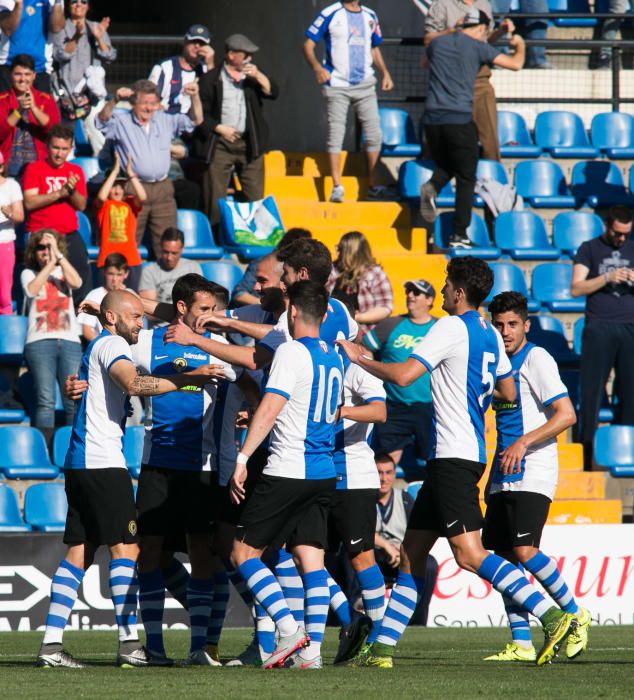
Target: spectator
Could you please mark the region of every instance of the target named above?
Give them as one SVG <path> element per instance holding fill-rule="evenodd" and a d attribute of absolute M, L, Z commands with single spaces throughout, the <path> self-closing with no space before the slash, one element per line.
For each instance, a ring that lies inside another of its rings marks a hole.
<path fill-rule="evenodd" d="M 337 257 L 333 264 L 333 270 L 326 286 L 331 295 L 346 304 L 351 314 L 360 326 L 361 332 L 367 332 L 376 324 L 389 316 L 393 308 L 393 298 L 391 285 L 385 272 L 373 257 L 369 243 L 363 234 L 356 230 L 343 235 L 336 247 Z"/>
<path fill-rule="evenodd" d="M 9 66 L 16 55 L 30 54 L 34 58 L 36 74 L 34 84 L 37 89 L 47 93 L 51 92 L 50 77 L 52 65 L 49 35 L 61 31 L 64 25 L 63 0 L 0 0 L 0 91 L 10 90 L 11 80 Z"/>
<path fill-rule="evenodd" d="M 425 374 L 406 388 L 385 382 L 387 415 L 386 423 L 374 426 L 374 448 L 376 452 L 387 453 L 398 465 L 404 448 L 413 443 L 416 456 L 423 461 L 429 456 L 432 421 L 431 389 L 429 375 Z M 384 362 L 401 362 L 408 358 L 412 349 L 428 332 L 436 320 L 430 313 L 436 294 L 434 287 L 428 281 L 422 279 L 407 281 L 404 286 L 406 295 L 407 314 L 391 317 L 381 322 L 363 338 L 363 345 L 374 353 L 375 357 Z"/>
<path fill-rule="evenodd" d="M 195 134 L 195 154 L 207 164 L 208 169 L 204 178 L 203 195 L 211 222 L 215 225 L 219 221 L 218 199 L 225 197 L 230 177 L 233 171 L 237 172 L 244 197 L 249 201 L 262 199 L 264 191 L 264 153 L 267 149 L 268 129 L 263 116 L 263 99 L 277 99 L 278 87 L 252 60 L 253 55 L 260 49 L 243 34 L 234 34 L 227 38 L 224 62 L 203 76 L 200 81 L 200 90 L 204 113 L 204 121 Z"/>
<path fill-rule="evenodd" d="M 188 159 L 189 151 L 188 145 L 181 139 L 174 139 L 170 147 L 171 160 L 168 176 L 174 187 L 174 196 L 178 209 L 201 209 L 201 189 L 198 183 L 192 179 L 187 178 L 183 166 Z"/>
<path fill-rule="evenodd" d="M 32 233 L 28 239 L 24 257 L 25 268 L 21 275 L 21 284 L 28 303 L 28 328 L 24 353 L 27 366 L 32 374 L 36 403 L 34 425 L 50 435 L 55 426 L 55 415 L 56 381 L 61 386 L 67 376 L 77 373 L 82 354 L 77 321 L 71 291 L 80 287 L 82 280 L 66 256 L 67 248 L 65 238 L 52 229 L 44 228 Z M 68 425 L 72 423 L 75 408 L 73 399 L 63 397 L 65 421 Z"/>
<path fill-rule="evenodd" d="M 581 417 L 579 424 L 584 450 L 585 469 L 592 470 L 592 455 L 594 434 L 596 430 L 600 405 L 610 371 L 614 369 L 615 423 L 634 426 L 634 363 L 631 358 L 634 345 L 634 242 L 629 238 L 632 231 L 632 211 L 626 206 L 613 206 L 608 211 L 603 235 L 582 244 L 576 254 L 573 266 L 571 293 L 572 297 L 587 296 L 584 331 L 583 329 L 580 373 Z"/>
<path fill-rule="evenodd" d="M 518 30 L 524 39 L 533 40 L 543 40 L 547 37 L 548 21 L 538 18 L 521 20 L 518 23 Z M 551 69 L 554 67 L 547 60 L 545 46 L 529 46 L 526 52 L 526 63 L 525 68 L 540 69 Z M 540 15 L 549 13 L 550 11 L 547 0 L 519 0 L 519 9 L 521 13 Z M 507 14 L 511 9 L 511 0 L 491 0 L 491 6 L 494 13 Z"/>
<path fill-rule="evenodd" d="M 50 95 L 39 91 L 33 87 L 35 76 L 33 57 L 25 54 L 14 56 L 11 66 L 11 74 L 12 86 L 8 91 L 0 93 L 0 147 L 7 169 L 7 174 L 12 177 L 19 177 L 27 164 L 34 160 L 43 160 L 46 156 L 46 135 L 60 120 L 59 112 L 54 100 Z"/>
<path fill-rule="evenodd" d="M 599 38 L 603 41 L 615 41 L 617 37 L 617 33 L 620 29 L 622 20 L 618 19 L 606 19 L 601 22 L 600 34 Z M 600 48 L 599 56 L 597 60 L 596 68 L 601 69 L 609 69 L 611 65 L 612 53 L 610 47 L 605 46 Z M 622 14 L 626 14 L 628 10 L 628 0 L 608 0 L 608 12 L 615 15 Z M 632 5 L 630 0 L 630 12 L 634 12 L 634 5 Z"/>
<path fill-rule="evenodd" d="M 179 113 L 188 114 L 191 108 L 191 96 L 184 91 L 184 87 L 214 68 L 214 51 L 211 45 L 211 35 L 208 28 L 200 23 L 190 26 L 185 35 L 182 50 L 180 55 L 170 57 L 153 66 L 148 79 L 156 84 L 159 92 L 162 106 L 169 113 Z"/>
<path fill-rule="evenodd" d="M 16 237 L 15 226 L 23 222 L 24 218 L 23 199 L 22 191 L 18 182 L 14 179 L 5 177 L 5 166 L 1 151 L 0 153 L 0 315 L 12 313 L 12 294 L 13 276 L 15 261 L 15 242 Z"/>
<path fill-rule="evenodd" d="M 184 132 L 191 132 L 202 120 L 202 110 L 197 83 L 191 82 L 182 89 L 191 99 L 191 118 L 183 114 L 169 114 L 161 109 L 160 96 L 155 84 L 146 80 L 139 80 L 130 88 L 119 88 L 116 92 L 114 101 L 107 102 L 96 120 L 96 125 L 113 144 L 121 162 L 127 162 L 129 156 L 146 191 L 147 199 L 137 221 L 137 243 L 141 242 L 146 228 L 150 230 L 153 252 L 157 259 L 161 254 L 161 236 L 165 229 L 176 226 L 176 203 L 174 197 L 174 187 L 168 176 L 170 165 L 170 147 L 172 140 Z M 129 98 L 132 104 L 131 112 L 113 114 L 114 102 Z"/>
<path fill-rule="evenodd" d="M 121 165 L 119 157 L 115 152 L 113 167 L 108 173 L 94 201 L 99 229 L 99 253 L 97 261 L 97 268 L 104 268 L 106 260 L 112 253 L 120 253 L 127 262 L 126 277 L 130 276 L 130 288 L 137 292 L 141 273 L 141 259 L 136 241 L 137 215 L 141 211 L 146 198 L 145 190 L 134 171 L 132 159 L 128 156 L 125 174 L 121 173 Z M 133 194 L 126 196 L 126 187 L 129 182 Z"/>
<path fill-rule="evenodd" d="M 376 169 L 381 150 L 382 142 L 373 64 L 377 67 L 382 76 L 381 87 L 383 91 L 393 90 L 393 81 L 385 64 L 379 47 L 382 37 L 377 15 L 374 11 L 364 6 L 357 0 L 345 0 L 333 4 L 324 9 L 305 32 L 304 55 L 316 78 L 326 100 L 328 125 L 328 140 L 327 147 L 333 186 L 329 201 L 339 203 L 344 201 L 344 189 L 341 183 L 340 154 L 343 145 L 348 109 L 352 106 L 358 120 L 362 123 L 367 159 L 369 184 L 368 199 L 379 199 L 385 196 L 386 188 L 378 184 Z M 322 65 L 315 56 L 315 47 L 323 37 L 326 43 L 326 54 Z"/>
<path fill-rule="evenodd" d="M 113 47 L 107 31 L 110 25 L 110 17 L 105 17 L 99 22 L 86 20 L 91 5 L 85 0 L 67 0 L 68 11 L 69 15 L 61 31 L 52 35 L 54 65 L 53 82 L 53 91 L 60 105 L 62 116 L 67 123 L 78 119 L 82 121 L 86 135 L 95 154 L 99 153 L 105 141 L 102 135 L 95 127 L 95 118 L 103 106 L 107 95 L 104 64 L 116 60 L 117 52 Z"/>
<path fill-rule="evenodd" d="M 66 161 L 73 147 L 73 131 L 58 124 L 51 128 L 47 135 L 47 155 L 45 160 L 30 163 L 25 170 L 22 183 L 25 207 L 28 212 L 24 230 L 31 232 L 48 227 L 52 228 L 65 238 L 69 261 L 81 279 L 79 285 L 73 287 L 73 296 L 76 307 L 89 291 L 91 278 L 86 247 L 78 229 L 77 211 L 85 211 L 87 198 L 85 177 L 81 168 Z"/>

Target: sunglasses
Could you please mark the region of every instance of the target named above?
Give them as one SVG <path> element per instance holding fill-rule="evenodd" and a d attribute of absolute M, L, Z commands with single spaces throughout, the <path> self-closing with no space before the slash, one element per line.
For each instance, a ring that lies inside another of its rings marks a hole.
<path fill-rule="evenodd" d="M 417 288 L 412 286 L 409 286 L 405 288 L 406 293 L 412 293 L 416 296 L 419 296 L 425 293 L 421 291 L 421 290 Z"/>
<path fill-rule="evenodd" d="M 50 247 L 44 244 L 38 244 L 35 248 L 36 251 L 45 251 Z"/>

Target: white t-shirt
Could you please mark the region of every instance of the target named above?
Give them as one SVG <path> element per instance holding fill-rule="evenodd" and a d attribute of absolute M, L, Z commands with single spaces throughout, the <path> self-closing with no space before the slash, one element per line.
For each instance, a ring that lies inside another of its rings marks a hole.
<path fill-rule="evenodd" d="M 16 239 L 15 229 L 12 221 L 3 213 L 1 208 L 16 202 L 24 200 L 21 188 L 18 182 L 12 178 L 6 178 L 5 182 L 0 187 L 0 243 L 5 243 L 10 242 Z"/>
<path fill-rule="evenodd" d="M 77 321 L 80 327 L 80 330 L 83 330 L 82 326 L 87 325 L 98 334 L 103 330 L 102 326 L 97 316 L 83 312 L 77 315 Z M 85 301 L 89 301 L 94 303 L 100 305 L 107 292 L 105 287 L 101 286 L 90 291 L 86 296 Z"/>

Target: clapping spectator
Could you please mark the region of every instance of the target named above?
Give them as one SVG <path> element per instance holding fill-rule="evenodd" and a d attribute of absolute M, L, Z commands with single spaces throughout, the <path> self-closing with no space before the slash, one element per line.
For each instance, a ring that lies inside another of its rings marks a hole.
<path fill-rule="evenodd" d="M 15 226 L 23 222 L 24 218 L 23 199 L 22 191 L 18 182 L 14 179 L 5 177 L 5 163 L 0 152 L 0 314 L 12 314 L 12 289 L 15 260 Z"/>

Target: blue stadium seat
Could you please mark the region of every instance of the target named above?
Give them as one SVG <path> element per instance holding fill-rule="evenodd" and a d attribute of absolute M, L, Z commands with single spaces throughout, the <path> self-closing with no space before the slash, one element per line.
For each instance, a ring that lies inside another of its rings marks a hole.
<path fill-rule="evenodd" d="M 575 164 L 572 171 L 571 184 L 571 191 L 577 202 L 577 206 L 587 205 L 593 208 L 600 207 L 606 207 L 619 204 L 630 206 L 634 205 L 634 196 L 627 192 L 620 169 L 613 163 L 606 161 L 582 161 Z"/>
<path fill-rule="evenodd" d="M 101 169 L 99 163 L 98 157 L 77 157 L 69 161 L 69 162 L 80 167 L 83 170 L 86 181 L 89 181 L 101 173 Z"/>
<path fill-rule="evenodd" d="M 421 153 L 421 146 L 416 137 L 414 126 L 411 117 L 405 110 L 392 108 L 380 108 L 379 112 L 382 135 L 382 156 L 418 157 Z"/>
<path fill-rule="evenodd" d="M 28 426 L 0 426 L 0 469 L 8 479 L 55 479 L 59 474 L 59 469 L 50 462 L 43 434 L 38 429 Z"/>
<path fill-rule="evenodd" d="M 184 233 L 185 243 L 185 248 L 183 253 L 183 257 L 199 260 L 213 260 L 221 258 L 224 253 L 223 248 L 216 245 L 214 241 L 208 218 L 201 212 L 197 210 L 179 209 L 177 212 L 177 227 Z"/>
<path fill-rule="evenodd" d="M 524 295 L 528 300 L 528 308 L 530 312 L 535 312 L 539 310 L 540 304 L 532 298 L 528 291 L 524 276 L 521 270 L 514 263 L 498 262 L 492 262 L 490 266 L 494 274 L 494 284 L 483 305 L 488 305 L 493 297 L 502 292 L 507 291 L 515 291 Z"/>
<path fill-rule="evenodd" d="M 495 220 L 495 243 L 504 253 L 509 255 L 515 260 L 558 260 L 561 253 L 550 244 L 543 220 L 535 212 L 528 211 L 514 211 L 501 213 Z"/>
<path fill-rule="evenodd" d="M 248 261 L 257 259 L 274 251 L 276 246 L 266 245 L 258 245 L 236 242 L 235 237 L 235 226 L 232 211 L 225 198 L 219 198 L 220 223 L 219 230 L 220 241 L 226 252 L 236 254 L 242 259 Z M 283 226 L 277 205 L 273 196 L 268 196 L 263 200 L 263 204 L 270 213 L 277 221 L 280 229 L 283 230 Z"/>
<path fill-rule="evenodd" d="M 612 477 L 634 477 L 634 426 L 617 425 L 599 427 L 594 436 L 594 458 L 597 464 L 608 468 Z"/>
<path fill-rule="evenodd" d="M 546 111 L 538 114 L 535 121 L 535 141 L 544 151 L 555 157 L 562 158 L 593 158 L 599 155 L 599 150 L 590 144 L 583 122 L 576 113 L 564 111 Z"/>
<path fill-rule="evenodd" d="M 594 18 L 566 18 L 565 14 L 590 14 L 590 9 L 588 0 L 548 0 L 548 12 L 553 13 L 559 12 L 564 16 L 553 21 L 556 27 L 594 27 L 599 22 Z"/>
<path fill-rule="evenodd" d="M 233 290 L 243 277 L 243 271 L 238 265 L 232 262 L 223 260 L 201 264 L 203 276 L 207 279 L 223 286 L 228 289 L 230 296 Z"/>
<path fill-rule="evenodd" d="M 12 489 L 7 484 L 0 484 L 0 532 L 26 532 L 31 530 L 31 527 L 24 522 L 21 516 L 16 495 Z"/>
<path fill-rule="evenodd" d="M 399 191 L 402 198 L 411 204 L 417 205 L 420 199 L 420 187 L 431 178 L 434 168 L 434 162 L 427 160 L 413 160 L 402 163 L 399 169 Z M 436 198 L 436 205 L 439 207 L 455 207 L 455 195 L 451 183 L 448 183 L 438 195 Z"/>
<path fill-rule="evenodd" d="M 27 316 L 0 315 L 0 365 L 7 365 L 18 366 L 22 364 L 24 347 L 28 322 Z"/>
<path fill-rule="evenodd" d="M 44 532 L 64 532 L 68 507 L 64 485 L 55 483 L 33 484 L 26 490 L 24 508 L 25 520 L 34 530 Z"/>
<path fill-rule="evenodd" d="M 416 499 L 419 492 L 423 484 L 423 481 L 415 481 L 409 483 L 406 489 L 407 493 L 413 498 Z"/>
<path fill-rule="evenodd" d="M 144 426 L 128 426 L 125 430 L 123 445 L 123 452 L 126 464 L 130 473 L 134 478 L 138 478 L 140 471 L 142 462 L 145 431 Z"/>
<path fill-rule="evenodd" d="M 538 326 L 543 331 L 555 332 L 565 337 L 565 330 L 562 322 L 557 317 L 541 314 L 528 317 L 531 322 L 531 330 L 534 326 Z"/>
<path fill-rule="evenodd" d="M 83 124 L 83 120 L 78 119 L 74 121 L 75 155 L 79 157 L 93 157 L 93 150 L 86 135 Z"/>
<path fill-rule="evenodd" d="M 532 295 L 552 312 L 584 312 L 586 297 L 579 297 L 573 298 L 570 293 L 570 285 L 572 273 L 572 265 L 565 263 L 541 263 L 534 268 L 532 274 Z"/>
<path fill-rule="evenodd" d="M 492 246 L 485 222 L 476 212 L 472 212 L 471 222 L 466 232 L 468 237 L 474 244 L 474 248 L 466 249 L 450 248 L 448 254 L 453 257 L 469 255 L 487 260 L 493 260 L 499 258 L 501 253 L 499 249 Z M 449 248 L 449 239 L 453 231 L 454 212 L 443 212 L 436 218 L 434 230 L 434 243 L 441 248 Z"/>
<path fill-rule="evenodd" d="M 497 111 L 498 137 L 502 156 L 513 158 L 532 158 L 540 156 L 542 152 L 541 148 L 533 143 L 529 130 L 524 119 L 520 114 L 509 111 Z"/>
<path fill-rule="evenodd" d="M 558 164 L 553 161 L 542 159 L 520 162 L 515 166 L 514 180 L 517 191 L 530 206 L 537 208 L 573 208 L 577 202 L 571 194 L 565 180 L 563 172 Z"/>
<path fill-rule="evenodd" d="M 610 112 L 594 115 L 591 124 L 591 143 L 610 159 L 634 159 L 634 119 L 632 115 L 621 112 Z"/>
<path fill-rule="evenodd" d="M 87 250 L 89 258 L 95 260 L 97 259 L 99 252 L 99 246 L 93 243 L 92 229 L 90 221 L 86 214 L 80 211 L 76 211 L 79 225 L 79 232 L 83 240 Z"/>
<path fill-rule="evenodd" d="M 56 429 L 53 437 L 52 446 L 53 463 L 61 469 L 64 465 L 66 454 L 68 450 L 72 430 L 72 426 L 63 426 Z"/>
<path fill-rule="evenodd" d="M 565 336 L 563 326 L 559 320 L 553 317 L 546 316 L 530 317 L 534 320 L 527 335 L 528 340 L 536 345 L 544 348 L 553 356 L 559 366 L 578 367 L 580 357 L 571 350 Z"/>
<path fill-rule="evenodd" d="M 573 328 L 573 346 L 574 352 L 580 355 L 581 354 L 582 344 L 583 331 L 585 324 L 585 318 L 586 317 L 582 316 L 575 321 Z"/>
<path fill-rule="evenodd" d="M 569 397 L 576 411 L 580 412 L 580 374 L 578 370 L 567 369 L 563 369 L 560 373 L 561 378 L 568 391 Z M 614 418 L 614 412 L 611 405 L 606 391 L 604 390 L 602 397 L 598 418 L 600 423 L 611 423 Z"/>
<path fill-rule="evenodd" d="M 32 376 L 30 370 L 20 375 L 17 382 L 17 390 L 24 406 L 28 417 L 33 421 L 35 416 L 36 406 L 36 402 Z M 55 410 L 56 420 L 64 420 L 64 410 L 60 388 L 58 384 L 56 384 Z"/>
<path fill-rule="evenodd" d="M 630 166 L 629 171 L 629 189 L 631 193 L 634 193 L 634 164 Z"/>
<path fill-rule="evenodd" d="M 573 212 L 560 212 L 553 219 L 553 243 L 555 247 L 561 250 L 563 254 L 573 258 L 577 250 L 582 243 L 602 235 L 604 227 L 601 218 L 596 214 L 589 212 L 577 211 Z"/>
<path fill-rule="evenodd" d="M 500 161 L 486 160 L 478 160 L 476 176 L 477 180 L 493 180 L 504 184 L 508 184 L 508 178 L 506 170 Z M 478 207 L 484 207 L 484 202 L 480 196 L 477 193 L 474 197 L 474 205 Z"/>
<path fill-rule="evenodd" d="M 0 408 L 0 423 L 22 423 L 25 419 L 25 411 L 19 408 Z M 9 391 L 10 387 L 4 376 L 0 373 L 0 393 Z"/>

